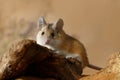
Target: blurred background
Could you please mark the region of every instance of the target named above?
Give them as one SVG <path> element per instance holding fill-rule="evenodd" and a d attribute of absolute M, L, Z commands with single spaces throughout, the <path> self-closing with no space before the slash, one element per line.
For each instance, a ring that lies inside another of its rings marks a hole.
<path fill-rule="evenodd" d="M 115 52 L 120 51 L 120 0 L 0 0 L 0 54 L 3 54 L 6 50 L 8 46 L 9 45 L 18 40 L 26 38 L 33 39 L 35 40 L 36 35 L 38 30 L 37 29 L 36 25 L 37 21 L 40 16 L 44 16 L 48 22 L 53 22 L 57 20 L 55 19 L 61 18 L 64 20 L 65 26 L 64 24 L 64 29 L 66 33 L 73 36 L 82 42 L 85 46 L 87 50 L 88 55 L 90 62 L 91 63 L 101 67 L 105 67 L 109 55 Z M 86 68 L 84 72 L 87 73 L 93 73 L 96 71 Z"/>

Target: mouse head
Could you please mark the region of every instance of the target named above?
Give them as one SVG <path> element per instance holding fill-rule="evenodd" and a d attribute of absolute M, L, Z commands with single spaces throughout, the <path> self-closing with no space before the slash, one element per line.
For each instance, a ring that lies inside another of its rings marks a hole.
<path fill-rule="evenodd" d="M 61 33 L 63 30 L 63 26 L 64 24 L 62 19 L 58 19 L 56 22 L 52 23 L 47 23 L 43 17 L 40 17 L 38 21 L 38 26 L 40 30 L 38 33 L 37 38 L 37 43 L 41 45 L 47 45 L 56 46 L 56 44 L 59 44 L 61 39 Z"/>

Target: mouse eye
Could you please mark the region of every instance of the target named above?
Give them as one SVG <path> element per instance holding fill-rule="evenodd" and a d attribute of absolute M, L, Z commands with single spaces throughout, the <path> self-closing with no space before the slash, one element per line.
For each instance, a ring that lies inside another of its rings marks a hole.
<path fill-rule="evenodd" d="M 53 37 L 56 35 L 52 32 L 51 35 Z"/>
<path fill-rule="evenodd" d="M 44 35 L 45 32 L 42 32 L 41 35 Z"/>

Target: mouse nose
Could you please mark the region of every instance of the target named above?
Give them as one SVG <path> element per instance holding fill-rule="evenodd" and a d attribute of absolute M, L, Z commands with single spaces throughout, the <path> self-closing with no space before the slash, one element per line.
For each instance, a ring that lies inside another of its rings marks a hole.
<path fill-rule="evenodd" d="M 45 43 L 45 44 L 49 44 L 50 43 L 50 39 L 47 39 Z"/>
<path fill-rule="evenodd" d="M 49 44 L 49 40 L 48 39 L 45 43 L 45 44 Z"/>
<path fill-rule="evenodd" d="M 51 40 L 52 39 L 48 38 L 45 43 L 45 44 L 49 44 Z"/>

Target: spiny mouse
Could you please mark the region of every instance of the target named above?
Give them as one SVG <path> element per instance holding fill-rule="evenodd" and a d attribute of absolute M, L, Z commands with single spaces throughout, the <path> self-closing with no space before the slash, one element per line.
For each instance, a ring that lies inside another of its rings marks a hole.
<path fill-rule="evenodd" d="M 72 57 L 76 58 L 82 62 L 82 68 L 86 67 L 87 66 L 94 69 L 98 70 L 102 69 L 89 63 L 88 56 L 87 58 L 86 50 L 83 44 L 78 40 L 71 36 L 70 36 L 64 32 L 66 31 L 63 30 L 64 22 L 60 17 L 57 21 L 56 21 L 52 23 L 47 23 L 44 18 L 45 17 L 40 17 L 38 21 L 38 26 L 40 30 L 39 31 L 37 34 L 36 38 L 37 42 L 37 44 L 41 45 L 50 49 L 57 51 L 57 53 L 63 55 L 67 58 L 68 57 Z"/>

